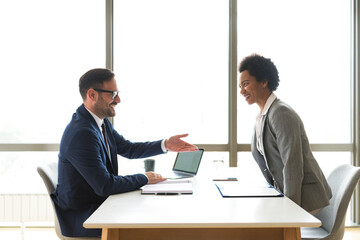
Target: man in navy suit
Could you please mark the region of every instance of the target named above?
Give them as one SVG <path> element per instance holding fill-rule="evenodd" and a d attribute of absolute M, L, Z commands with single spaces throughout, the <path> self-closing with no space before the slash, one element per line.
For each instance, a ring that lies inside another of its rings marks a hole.
<path fill-rule="evenodd" d="M 153 172 L 123 176 L 118 176 L 117 154 L 130 159 L 147 157 L 157 155 L 169 151 L 181 152 L 186 151 L 196 151 L 197 147 L 179 139 L 188 134 L 173 136 L 168 139 L 151 142 L 131 142 L 127 140 L 114 129 L 107 117 L 115 117 L 115 107 L 120 101 L 114 73 L 107 69 L 92 69 L 84 74 L 80 79 L 79 84 L 80 93 L 83 99 L 83 103 L 73 115 L 71 122 L 67 126 L 61 139 L 58 168 L 58 184 L 55 191 L 51 195 L 63 235 L 70 237 L 101 237 L 101 229 L 86 229 L 82 226 L 84 221 L 102 204 L 109 195 L 127 192 L 135 190 L 146 184 L 151 184 L 166 180 L 162 176 Z"/>

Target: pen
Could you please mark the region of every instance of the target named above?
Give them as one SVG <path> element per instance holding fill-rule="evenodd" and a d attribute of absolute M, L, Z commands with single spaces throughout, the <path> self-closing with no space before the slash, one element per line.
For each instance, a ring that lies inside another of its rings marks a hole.
<path fill-rule="evenodd" d="M 159 193 L 156 193 L 156 195 L 179 195 L 179 193 L 163 192 Z"/>
<path fill-rule="evenodd" d="M 237 181 L 237 178 L 229 177 L 230 178 L 220 179 L 213 179 L 213 181 Z"/>

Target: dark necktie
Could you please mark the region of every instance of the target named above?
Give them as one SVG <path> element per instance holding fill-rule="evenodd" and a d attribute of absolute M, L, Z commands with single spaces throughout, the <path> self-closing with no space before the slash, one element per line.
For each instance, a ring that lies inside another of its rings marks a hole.
<path fill-rule="evenodd" d="M 111 156 L 109 147 L 106 131 L 106 127 L 104 122 L 101 126 L 102 127 L 102 131 L 105 142 L 106 148 L 107 148 L 107 152 L 109 157 L 110 166 L 112 167 Z"/>

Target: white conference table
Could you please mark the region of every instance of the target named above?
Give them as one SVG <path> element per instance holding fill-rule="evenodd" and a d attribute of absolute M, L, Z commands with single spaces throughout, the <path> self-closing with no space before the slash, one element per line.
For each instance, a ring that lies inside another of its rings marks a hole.
<path fill-rule="evenodd" d="M 319 227 L 322 223 L 286 197 L 242 198 L 223 198 L 210 177 L 198 176 L 193 179 L 194 191 L 193 195 L 169 195 L 165 196 L 155 195 L 142 195 L 140 190 L 132 192 L 110 196 L 83 224 L 85 228 L 102 228 L 102 240 L 118 239 L 131 240 L 142 239 L 201 240 L 219 239 L 223 240 L 238 239 L 265 239 L 269 240 L 276 239 L 301 240 L 300 227 Z"/>

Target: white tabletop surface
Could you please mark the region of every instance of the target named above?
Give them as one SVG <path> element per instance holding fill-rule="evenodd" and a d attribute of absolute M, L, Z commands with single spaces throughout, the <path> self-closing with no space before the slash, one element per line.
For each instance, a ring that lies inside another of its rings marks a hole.
<path fill-rule="evenodd" d="M 223 198 L 219 192 L 211 178 L 204 176 L 198 176 L 193 179 L 194 191 L 192 195 L 171 195 L 166 196 L 152 195 L 141 195 L 141 190 L 120 194 L 110 196 L 84 223 L 84 227 L 89 228 L 215 228 L 243 228 L 292 227 L 317 227 L 321 225 L 320 221 L 308 213 L 296 204 L 286 197 L 244 198 Z"/>

